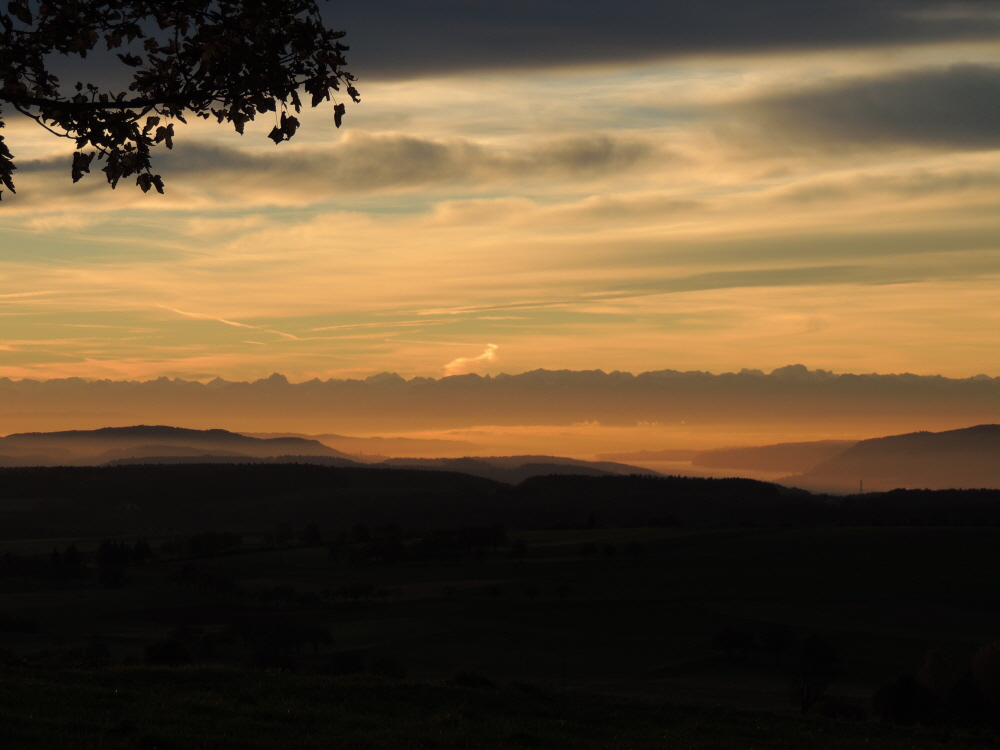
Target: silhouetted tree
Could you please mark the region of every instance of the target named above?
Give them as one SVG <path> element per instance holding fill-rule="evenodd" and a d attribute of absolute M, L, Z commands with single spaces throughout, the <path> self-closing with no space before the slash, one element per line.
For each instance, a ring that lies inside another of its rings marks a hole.
<path fill-rule="evenodd" d="M 230 122 L 240 134 L 258 114 L 275 113 L 276 124 L 269 136 L 276 144 L 292 138 L 300 123 L 289 111 L 301 111 L 300 89 L 314 107 L 343 87 L 355 102 L 361 101 L 352 75 L 343 69 L 347 47 L 339 41 L 345 33 L 326 29 L 314 0 L 187 0 L 180 2 L 93 0 L 36 3 L 29 0 L 11 0 L 0 19 L 0 98 L 53 133 L 74 140 L 77 148 L 70 170 L 74 183 L 89 171 L 94 158 L 105 162 L 103 170 L 111 187 L 132 174 L 141 190 L 163 192 L 163 180 L 151 170 L 150 148 L 161 143 L 172 149 L 175 121 L 185 122 L 185 115 Z M 127 91 L 107 89 L 78 81 L 68 94 L 49 67 L 55 55 L 85 58 L 97 54 L 98 45 L 115 54 L 132 78 Z M 0 137 L 0 183 L 13 192 L 14 158 Z M 346 105 L 335 103 L 335 123 L 339 128 Z"/>

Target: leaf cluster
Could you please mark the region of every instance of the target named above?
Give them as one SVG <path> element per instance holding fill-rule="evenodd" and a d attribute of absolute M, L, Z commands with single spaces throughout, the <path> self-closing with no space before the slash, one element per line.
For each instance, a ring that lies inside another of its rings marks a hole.
<path fill-rule="evenodd" d="M 239 134 L 258 115 L 274 112 L 276 124 L 269 137 L 277 143 L 292 138 L 300 123 L 288 110 L 301 111 L 304 97 L 313 108 L 343 88 L 354 102 L 360 102 L 354 76 L 345 70 L 343 32 L 325 28 L 314 0 L 73 0 L 59 1 L 10 0 L 0 18 L 0 99 L 55 134 L 75 140 L 76 148 L 70 172 L 75 183 L 80 180 L 97 158 L 112 189 L 124 178 L 135 176 L 141 190 L 163 192 L 163 180 L 151 168 L 151 149 L 158 144 L 173 148 L 173 121 L 186 122 L 185 115 L 230 122 Z M 49 61 L 56 54 L 86 58 L 102 46 L 132 73 L 128 90 L 116 91 L 80 81 L 67 93 L 50 69 Z M 0 183 L 13 192 L 14 159 L 0 135 Z M 335 102 L 335 121 L 339 128 L 346 107 Z"/>

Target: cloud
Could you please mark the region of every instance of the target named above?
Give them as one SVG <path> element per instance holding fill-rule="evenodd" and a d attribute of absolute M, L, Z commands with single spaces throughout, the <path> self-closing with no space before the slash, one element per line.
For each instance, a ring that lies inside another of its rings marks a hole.
<path fill-rule="evenodd" d="M 395 134 L 373 134 L 353 130 L 334 146 L 266 152 L 251 152 L 194 141 L 180 142 L 173 152 L 159 153 L 157 165 L 169 186 L 194 177 L 199 186 L 217 193 L 268 194 L 281 204 L 283 198 L 299 201 L 304 194 L 317 200 L 329 195 L 398 190 L 429 186 L 479 185 L 528 179 L 593 179 L 647 166 L 670 157 L 653 138 L 593 134 L 553 138 L 519 149 L 506 149 L 459 138 L 440 140 Z M 19 162 L 19 173 L 57 172 L 60 179 L 65 180 L 66 160 L 60 157 Z M 234 184 L 233 175 L 242 176 Z"/>
<path fill-rule="evenodd" d="M 265 327 L 246 324 L 211 315 L 184 311 L 163 305 L 160 305 L 160 307 L 185 317 L 218 322 L 229 326 L 260 331 L 274 334 L 288 340 L 300 340 L 298 336 L 280 331 Z M 259 343 L 257 342 L 248 342 L 251 343 Z"/>
<path fill-rule="evenodd" d="M 959 3 L 949 0 L 753 0 L 624 0 L 614 3 L 591 0 L 552 0 L 542 3 L 525 0 L 480 0 L 476 2 L 389 0 L 369 0 L 365 3 L 337 4 L 325 12 L 329 24 L 348 31 L 350 69 L 363 78 L 404 78 L 474 69 L 505 70 L 558 65 L 624 62 L 706 53 L 723 54 L 846 47 L 895 45 L 908 42 L 995 39 L 1000 35 L 1000 21 L 993 0 L 971 0 Z"/>
<path fill-rule="evenodd" d="M 946 68 L 903 72 L 884 77 L 856 78 L 802 91 L 764 98 L 750 104 L 747 110 L 761 119 L 773 139 L 776 130 L 822 144 L 903 145 L 957 149 L 1000 149 L 1000 67 L 984 65 L 956 65 Z"/>
<path fill-rule="evenodd" d="M 488 344 L 486 348 L 482 354 L 476 357 L 468 358 L 463 357 L 457 358 L 448 363 L 444 367 L 444 375 L 447 376 L 466 374 L 479 371 L 486 365 L 492 363 L 496 358 L 496 353 L 498 346 L 494 344 Z"/>

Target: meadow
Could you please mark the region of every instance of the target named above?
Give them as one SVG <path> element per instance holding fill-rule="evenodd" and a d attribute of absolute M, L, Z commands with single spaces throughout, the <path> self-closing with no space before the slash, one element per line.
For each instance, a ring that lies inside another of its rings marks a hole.
<path fill-rule="evenodd" d="M 933 747 L 995 741 L 985 728 L 904 728 L 877 721 L 870 708 L 877 689 L 919 669 L 928 650 L 946 649 L 966 671 L 975 652 L 1000 635 L 1000 528 L 990 526 L 719 527 L 664 524 L 603 528 L 592 518 L 573 528 L 512 529 L 495 526 L 406 529 L 358 524 L 340 529 L 282 523 L 258 532 L 178 532 L 156 536 L 25 538 L 0 541 L 0 646 L 7 666 L 0 668 L 0 717 L 21 746 L 59 747 L 59 737 L 80 736 L 80 747 L 310 747 L 335 734 L 353 746 L 658 747 L 666 737 L 684 747 L 764 746 L 768 747 Z M 286 718 L 270 721 L 285 706 Z"/>

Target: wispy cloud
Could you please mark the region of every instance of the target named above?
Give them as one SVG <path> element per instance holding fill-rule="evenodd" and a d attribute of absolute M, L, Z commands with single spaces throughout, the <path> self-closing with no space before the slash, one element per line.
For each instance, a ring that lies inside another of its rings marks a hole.
<path fill-rule="evenodd" d="M 265 327 L 246 324 L 207 314 L 183 311 L 172 307 L 161 305 L 162 308 L 186 317 L 204 320 L 209 320 L 221 323 L 229 326 L 260 331 L 273 334 L 289 340 L 301 340 L 296 335 Z"/>

